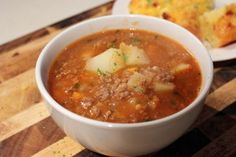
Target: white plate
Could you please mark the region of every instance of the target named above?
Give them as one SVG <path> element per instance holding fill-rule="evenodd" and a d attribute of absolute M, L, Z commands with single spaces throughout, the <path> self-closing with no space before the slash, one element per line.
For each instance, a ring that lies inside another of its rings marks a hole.
<path fill-rule="evenodd" d="M 236 43 L 232 44 L 231 44 L 222 48 L 218 48 L 210 49 L 209 50 L 211 57 L 214 62 L 230 60 L 231 59 L 235 59 L 236 57 Z M 116 1 L 113 7 L 112 14 L 118 15 L 119 14 L 129 14 L 128 6 L 131 0 L 116 0 Z M 236 0 L 215 0 L 215 8 L 218 8 L 224 6 L 226 4 L 232 3 L 236 3 Z"/>

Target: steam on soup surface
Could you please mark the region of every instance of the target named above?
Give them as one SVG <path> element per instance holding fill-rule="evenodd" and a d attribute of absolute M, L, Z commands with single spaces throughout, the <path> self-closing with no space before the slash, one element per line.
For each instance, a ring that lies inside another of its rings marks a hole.
<path fill-rule="evenodd" d="M 198 65 L 194 59 L 183 46 L 172 40 L 159 34 L 154 33 L 141 30 L 131 30 L 122 29 L 118 30 L 111 30 L 98 33 L 84 37 L 65 47 L 56 59 L 50 70 L 48 83 L 50 92 L 53 98 L 60 104 L 69 110 L 82 116 L 102 121 L 125 123 L 143 122 L 158 119 L 176 113 L 187 106 L 197 97 L 201 84 L 201 73 Z"/>

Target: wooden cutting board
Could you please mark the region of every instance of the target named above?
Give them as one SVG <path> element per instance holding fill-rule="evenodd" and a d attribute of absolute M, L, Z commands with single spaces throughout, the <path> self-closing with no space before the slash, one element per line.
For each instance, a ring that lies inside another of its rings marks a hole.
<path fill-rule="evenodd" d="M 48 112 L 36 86 L 34 75 L 34 69 L 36 61 L 43 47 L 56 35 L 71 25 L 87 19 L 110 14 L 113 2 L 111 2 L 52 25 L 32 33 L 16 40 L 0 46 L 0 157 L 26 157 L 30 156 L 39 157 L 68 157 L 72 156 L 83 157 L 97 157 L 102 156 L 86 149 L 65 135 L 57 126 L 51 118 Z M 236 60 L 215 64 L 214 79 L 210 94 L 208 96 L 203 110 L 195 124 L 181 137 L 175 142 L 169 146 L 158 152 L 148 155 L 149 157 L 190 156 L 200 157 L 207 156 L 213 157 L 217 156 L 224 157 L 236 157 Z"/>

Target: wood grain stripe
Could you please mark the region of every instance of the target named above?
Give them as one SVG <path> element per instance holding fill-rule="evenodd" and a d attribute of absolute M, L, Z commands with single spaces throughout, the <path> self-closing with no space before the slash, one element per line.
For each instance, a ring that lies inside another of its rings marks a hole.
<path fill-rule="evenodd" d="M 33 155 L 32 157 L 69 157 L 73 156 L 84 149 L 81 145 L 77 143 L 70 138 L 68 137 L 64 137 L 64 138 L 60 140 L 43 150 Z"/>
<path fill-rule="evenodd" d="M 40 102 L 41 97 L 36 85 L 34 74 L 34 69 L 31 69 L 1 84 L 0 85 L 0 121 L 4 120 L 27 108 L 33 104 Z"/>
<path fill-rule="evenodd" d="M 0 53 L 3 53 L 8 51 L 16 47 L 22 45 L 20 44 L 25 44 L 33 40 L 41 37 L 49 33 L 47 31 L 44 27 L 43 29 L 41 29 L 26 35 L 22 37 L 16 39 L 12 41 L 5 43 L 1 45 L 0 46 Z"/>
<path fill-rule="evenodd" d="M 16 48 L 6 53 L 0 54 L 0 74 L 1 82 L 2 82 L 11 78 L 34 67 L 36 63 L 36 61 L 41 51 L 46 44 L 62 30 L 60 30 L 50 29 L 50 34 L 44 36 L 38 39 Z"/>
<path fill-rule="evenodd" d="M 37 59 L 41 51 L 46 44 L 54 37 L 59 33 L 63 31 L 65 28 L 82 20 L 87 19 L 90 17 L 94 17 L 93 18 L 98 16 L 107 15 L 108 13 L 107 9 L 111 8 L 113 2 L 110 2 L 106 4 L 105 3 L 104 7 L 99 7 L 92 12 L 86 12 L 73 17 L 66 20 L 64 20 L 51 26 L 46 28 L 44 31 L 47 31 L 47 33 L 40 37 L 31 41 L 27 41 L 27 43 L 5 52 L 0 52 L 0 82 L 4 82 L 3 81 L 13 77 L 29 69 L 34 67 Z"/>
<path fill-rule="evenodd" d="M 13 135 L 36 123 L 48 117 L 49 115 L 49 113 L 44 103 L 41 102 L 32 106 L 26 110 L 21 112 L 10 118 L 1 122 L 0 123 L 0 142 Z"/>
<path fill-rule="evenodd" d="M 1 142 L 0 143 L 0 157 L 28 157 L 51 145 L 64 137 L 65 137 L 65 135 L 62 130 L 58 127 L 52 119 L 53 118 L 49 117 L 45 119 L 44 119 L 37 123 L 25 129 Z"/>
<path fill-rule="evenodd" d="M 199 126 L 198 127 L 204 135 L 206 135 L 209 139 L 213 140 L 217 138 L 222 135 L 225 131 L 230 129 L 235 126 L 236 126 L 236 120 L 232 118 L 228 115 L 222 112 L 220 112 L 215 115 L 207 120 Z"/>
<path fill-rule="evenodd" d="M 227 157 L 236 152 L 236 126 L 232 128 L 224 133 L 223 135 L 216 139 L 205 147 L 195 154 L 193 157 L 205 157 L 203 156 L 212 157 Z"/>
<path fill-rule="evenodd" d="M 208 107 L 214 107 L 215 110 L 213 111 L 220 110 L 221 110 L 231 104 L 231 102 L 235 101 L 236 96 L 236 92 L 232 92 L 232 88 L 235 88 L 236 83 L 236 79 L 234 79 L 223 86 L 219 88 L 209 95 L 207 99 L 207 103 Z M 41 151 L 42 153 L 39 152 L 39 154 L 40 155 L 43 157 L 44 154 L 50 155 L 48 156 L 53 155 L 53 151 L 57 151 L 60 150 L 60 152 L 64 152 L 67 153 L 67 149 L 68 143 L 64 143 L 60 141 L 58 141 L 60 144 L 58 147 L 56 143 Z M 215 106 L 214 102 L 215 96 L 216 98 L 220 95 L 223 100 L 225 100 L 224 102 Z M 202 116 L 201 122 L 202 124 L 203 120 L 207 120 L 204 118 L 207 117 L 207 119 L 216 113 L 212 114 L 212 112 L 208 112 L 208 114 L 203 117 Z M 77 147 L 78 145 L 77 143 L 72 143 L 74 144 L 70 146 L 72 147 Z M 75 154 L 81 151 L 81 149 L 78 149 L 76 153 L 76 149 L 74 152 Z M 228 95 L 230 94 L 231 96 Z M 57 155 L 60 153 L 56 154 Z M 38 155 L 38 154 L 34 154 L 37 155 Z"/>
<path fill-rule="evenodd" d="M 218 111 L 220 111 L 229 105 L 236 101 L 236 78 L 231 81 L 225 84 L 221 87 L 216 90 L 208 96 L 205 103 L 209 106 Z"/>
<path fill-rule="evenodd" d="M 212 91 L 216 90 L 218 88 L 226 83 L 230 81 L 236 77 L 236 65 L 234 65 L 227 67 L 223 67 L 214 69 L 214 77 L 213 82 L 211 88 Z"/>
<path fill-rule="evenodd" d="M 196 125 L 200 125 L 203 121 L 205 121 L 214 115 L 219 111 L 221 111 L 225 108 L 229 106 L 231 104 L 236 101 L 236 78 L 232 80 L 223 85 L 210 94 L 208 96 L 205 102 L 206 105 L 204 106 L 203 110 L 199 116 L 199 117 L 195 123 L 192 127 L 192 128 L 198 126 Z"/>

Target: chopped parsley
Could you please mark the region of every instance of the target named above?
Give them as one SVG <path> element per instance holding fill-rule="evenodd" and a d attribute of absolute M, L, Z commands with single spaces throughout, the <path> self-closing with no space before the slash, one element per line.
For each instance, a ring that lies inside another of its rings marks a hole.
<path fill-rule="evenodd" d="M 127 62 L 128 58 L 128 56 L 124 54 L 123 53 L 123 58 L 124 62 Z"/>
<path fill-rule="evenodd" d="M 107 75 L 98 68 L 97 71 L 98 75 L 101 76 L 105 76 Z"/>
<path fill-rule="evenodd" d="M 116 33 L 120 33 L 121 30 L 118 29 L 114 32 Z"/>
<path fill-rule="evenodd" d="M 158 39 L 159 37 L 160 36 L 156 35 L 155 34 L 154 39 Z"/>
<path fill-rule="evenodd" d="M 80 87 L 80 83 L 78 82 L 74 84 L 73 87 L 73 88 L 78 89 Z"/>
<path fill-rule="evenodd" d="M 134 44 L 138 44 L 142 41 L 140 39 L 136 37 L 131 37 L 133 38 L 130 38 L 131 43 Z"/>
<path fill-rule="evenodd" d="M 145 92 L 143 88 L 141 87 L 135 86 L 133 87 L 136 92 L 139 93 L 144 93 Z"/>
<path fill-rule="evenodd" d="M 116 46 L 117 39 L 115 39 L 109 43 L 107 47 L 110 48 L 115 48 Z"/>
<path fill-rule="evenodd" d="M 120 52 L 115 50 L 114 52 L 119 56 L 121 56 L 121 53 L 118 53 Z"/>

